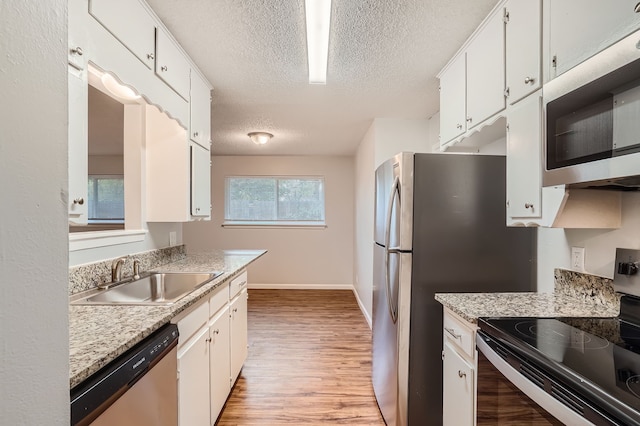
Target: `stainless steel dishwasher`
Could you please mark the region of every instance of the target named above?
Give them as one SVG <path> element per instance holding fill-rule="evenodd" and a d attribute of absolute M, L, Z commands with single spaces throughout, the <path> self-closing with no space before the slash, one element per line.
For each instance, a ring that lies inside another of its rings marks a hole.
<path fill-rule="evenodd" d="M 176 426 L 178 417 L 177 410 L 177 350 L 178 330 L 176 325 L 168 324 L 145 339 L 77 386 L 71 389 L 71 425 L 113 426 Z"/>

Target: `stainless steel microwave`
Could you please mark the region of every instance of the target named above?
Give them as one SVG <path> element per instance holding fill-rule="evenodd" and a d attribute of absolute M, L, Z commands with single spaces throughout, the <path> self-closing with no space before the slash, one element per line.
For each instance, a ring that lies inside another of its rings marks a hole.
<path fill-rule="evenodd" d="M 637 189 L 640 185 L 640 30 L 545 84 L 543 88 L 545 133 L 543 186 L 564 184 L 581 187 L 606 186 L 618 189 Z"/>

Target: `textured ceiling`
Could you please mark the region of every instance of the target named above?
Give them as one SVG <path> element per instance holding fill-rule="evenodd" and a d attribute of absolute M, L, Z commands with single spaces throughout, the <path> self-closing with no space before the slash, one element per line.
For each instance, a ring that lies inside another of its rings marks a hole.
<path fill-rule="evenodd" d="M 332 0 L 327 85 L 308 85 L 304 0 L 147 0 L 150 5 L 214 86 L 212 112 L 213 155 L 352 155 L 375 117 L 427 118 L 438 110 L 438 83 L 435 76 L 494 6 L 497 0 Z M 256 146 L 245 136 L 249 131 L 268 131 L 276 135 L 268 145 Z"/>

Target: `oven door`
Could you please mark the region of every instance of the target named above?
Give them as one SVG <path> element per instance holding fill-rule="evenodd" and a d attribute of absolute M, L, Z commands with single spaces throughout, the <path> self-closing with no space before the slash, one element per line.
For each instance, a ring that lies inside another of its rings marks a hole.
<path fill-rule="evenodd" d="M 593 418 L 593 422 L 582 416 L 585 414 L 592 418 L 592 411 L 574 397 L 559 387 L 535 367 L 528 365 L 520 360 L 482 331 L 478 331 L 476 343 L 478 351 L 477 414 L 477 425 L 522 424 L 551 425 L 576 425 L 613 424 Z M 545 387 L 553 388 L 556 398 L 545 391 Z"/>

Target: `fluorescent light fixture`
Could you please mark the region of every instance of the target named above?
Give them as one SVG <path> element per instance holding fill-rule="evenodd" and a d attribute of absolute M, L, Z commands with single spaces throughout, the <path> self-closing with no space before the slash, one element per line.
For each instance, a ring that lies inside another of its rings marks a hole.
<path fill-rule="evenodd" d="M 266 144 L 273 136 L 274 135 L 266 132 L 251 132 L 247 134 L 249 137 L 255 144 L 260 145 Z"/>
<path fill-rule="evenodd" d="M 307 35 L 307 42 L 309 77 L 309 84 L 326 84 L 327 76 L 328 49 L 331 11 L 331 0 L 305 0 L 306 25 Z"/>

